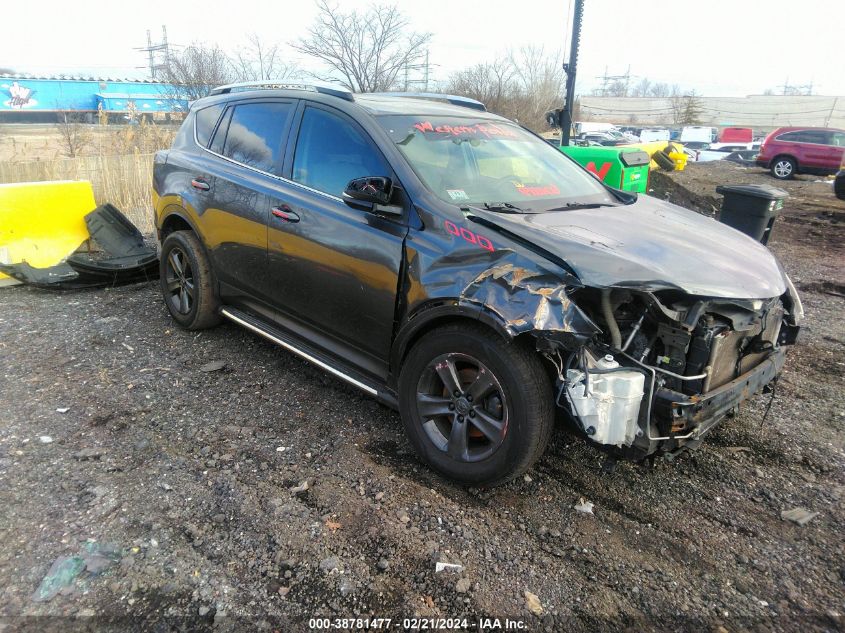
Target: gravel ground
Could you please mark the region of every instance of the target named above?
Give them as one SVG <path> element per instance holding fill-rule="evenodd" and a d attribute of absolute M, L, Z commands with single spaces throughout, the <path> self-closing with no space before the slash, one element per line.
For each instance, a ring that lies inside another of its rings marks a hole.
<path fill-rule="evenodd" d="M 530 630 L 842 630 L 845 625 L 845 393 L 843 205 L 832 197 L 829 185 L 804 178 L 788 184 L 792 195 L 771 244 L 802 291 L 807 317 L 800 344 L 791 353 L 766 422 L 762 418 L 771 398 L 761 395 L 720 427 L 698 451 L 670 463 L 621 464 L 605 473 L 602 454 L 560 429 L 547 454 L 526 477 L 494 490 L 463 489 L 433 474 L 413 458 L 396 414 L 281 350 L 229 324 L 198 334 L 181 331 L 170 320 L 153 283 L 103 290 L 56 294 L 17 286 L 0 294 L 0 631 L 84 628 L 124 630 L 305 630 L 310 617 L 385 616 L 401 626 L 403 617 L 466 617 L 469 630 L 480 630 L 476 617 L 509 617 Z M 686 172 L 653 182 L 660 195 L 668 191 L 705 210 L 715 182 L 774 182 L 759 171 L 693 164 Z M 802 526 L 780 516 L 795 507 L 818 514 Z M 68 574 L 67 582 L 50 585 L 57 559 Z M 437 562 L 459 564 L 461 570 L 435 572 Z M 582 499 L 593 504 L 592 515 L 574 509 Z"/>

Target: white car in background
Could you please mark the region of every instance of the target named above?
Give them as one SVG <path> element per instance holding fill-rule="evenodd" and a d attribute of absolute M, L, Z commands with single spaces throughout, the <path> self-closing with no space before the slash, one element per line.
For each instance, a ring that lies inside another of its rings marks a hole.
<path fill-rule="evenodd" d="M 639 142 L 644 142 L 670 141 L 670 130 L 663 128 L 649 128 L 647 129 L 642 129 L 639 136 Z"/>
<path fill-rule="evenodd" d="M 718 132 L 715 128 L 708 126 L 684 126 L 678 140 L 682 143 L 705 143 L 710 144 L 718 139 Z"/>

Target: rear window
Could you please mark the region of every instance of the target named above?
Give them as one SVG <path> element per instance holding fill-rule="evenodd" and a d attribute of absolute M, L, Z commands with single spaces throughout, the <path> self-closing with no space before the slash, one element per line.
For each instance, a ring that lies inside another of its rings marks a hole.
<path fill-rule="evenodd" d="M 234 108 L 228 108 L 215 133 L 209 149 L 218 154 L 222 154 L 229 125 Z"/>
<path fill-rule="evenodd" d="M 223 104 L 214 105 L 198 110 L 195 116 L 196 139 L 201 146 L 207 147 L 215 126 L 224 107 Z"/>
<path fill-rule="evenodd" d="M 287 127 L 292 110 L 292 102 L 259 102 L 236 105 L 232 114 L 225 140 L 223 155 L 241 164 L 269 173 L 275 173 L 281 157 L 283 133 Z"/>

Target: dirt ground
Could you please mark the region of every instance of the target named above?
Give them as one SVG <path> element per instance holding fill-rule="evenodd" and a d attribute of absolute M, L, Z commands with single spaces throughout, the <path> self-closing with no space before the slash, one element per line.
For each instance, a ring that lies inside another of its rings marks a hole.
<path fill-rule="evenodd" d="M 833 631 L 845 629 L 845 286 L 845 204 L 834 199 L 830 185 L 805 176 L 784 185 L 791 195 L 770 244 L 801 291 L 807 316 L 799 344 L 791 353 L 765 423 L 769 396 L 758 396 L 711 435 L 698 452 L 652 466 L 624 463 L 605 473 L 602 454 L 561 429 L 547 454 L 526 477 L 494 490 L 464 489 L 433 474 L 413 458 L 396 414 L 285 352 L 230 324 L 200 334 L 181 331 L 170 321 L 154 283 L 60 294 L 19 287 L 0 290 L 0 630 L 308 630 L 308 618 L 381 617 L 400 630 L 412 616 L 467 618 L 467 630 L 496 630 L 476 618 L 507 617 L 532 631 L 628 630 L 633 631 Z M 651 181 L 656 194 L 707 211 L 716 183 L 775 182 L 759 170 L 709 162 Z M 65 559 L 68 585 L 42 583 L 57 559 Z M 781 513 L 798 507 L 818 514 L 803 526 L 781 518 Z M 436 562 L 460 564 L 462 571 L 436 573 Z M 576 511 L 580 499 L 594 503 L 592 515 Z"/>

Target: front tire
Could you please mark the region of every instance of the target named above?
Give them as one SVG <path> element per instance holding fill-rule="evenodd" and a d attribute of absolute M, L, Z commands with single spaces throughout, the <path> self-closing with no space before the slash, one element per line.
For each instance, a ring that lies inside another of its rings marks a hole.
<path fill-rule="evenodd" d="M 797 165 L 794 159 L 785 156 L 781 156 L 774 159 L 771 164 L 770 169 L 772 176 L 780 180 L 785 180 L 793 178 L 797 171 Z"/>
<path fill-rule="evenodd" d="M 160 264 L 160 283 L 165 303 L 173 319 L 181 326 L 190 330 L 206 329 L 216 325 L 221 321 L 218 313 L 219 303 L 208 259 L 197 236 L 189 231 L 175 231 L 167 236 L 162 245 Z"/>
<path fill-rule="evenodd" d="M 399 384 L 400 413 L 410 442 L 422 460 L 449 478 L 471 485 L 496 485 L 524 473 L 542 455 L 549 441 L 554 421 L 552 384 L 537 352 L 517 342 L 506 341 L 490 330 L 476 325 L 457 324 L 436 329 L 424 336 L 409 352 L 401 369 Z"/>

